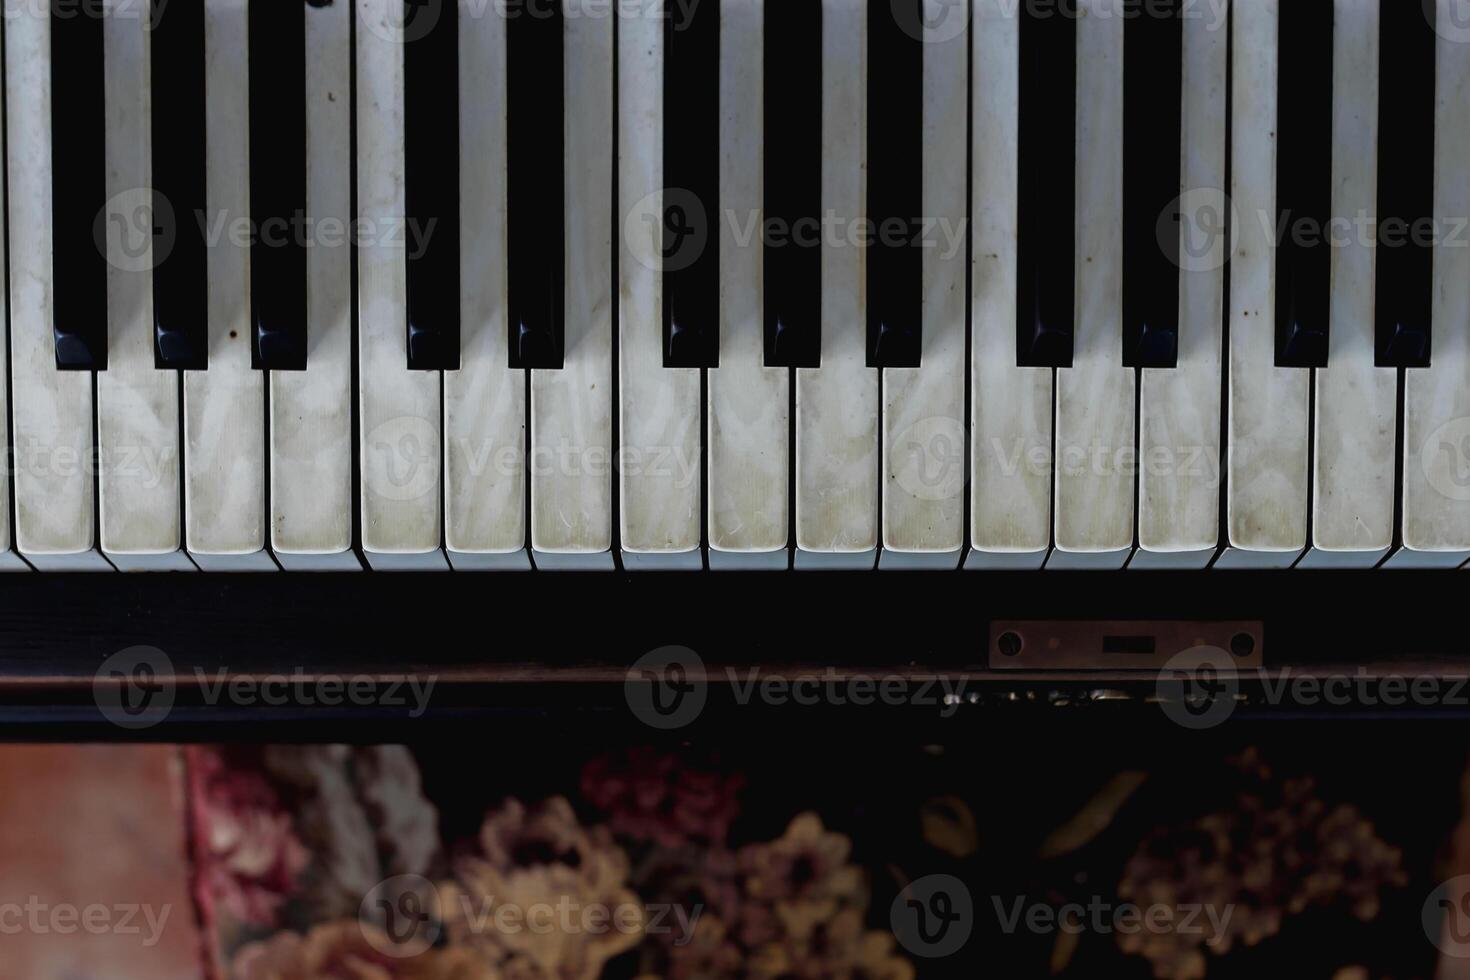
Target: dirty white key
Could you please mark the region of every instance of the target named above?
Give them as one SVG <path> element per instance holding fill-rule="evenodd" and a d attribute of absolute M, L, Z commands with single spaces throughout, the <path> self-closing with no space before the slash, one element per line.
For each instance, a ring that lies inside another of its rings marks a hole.
<path fill-rule="evenodd" d="M 1470 249 L 1453 239 L 1437 241 L 1434 249 L 1433 296 L 1434 347 L 1430 367 L 1405 371 L 1402 547 L 1389 558 L 1386 566 L 1398 568 L 1451 568 L 1470 558 Z M 1441 31 L 1436 40 L 1435 178 L 1434 205 L 1438 229 L 1453 230 L 1458 216 L 1470 215 L 1470 130 L 1463 123 L 1470 110 L 1470 44 Z M 1437 15 L 1444 24 L 1459 12 L 1456 0 L 1438 0 Z"/>
<path fill-rule="evenodd" d="M 1204 568 L 1219 548 L 1220 453 L 1219 449 L 1222 388 L 1222 323 L 1227 242 L 1220 232 L 1225 216 L 1226 128 L 1228 39 L 1225 27 L 1205 17 L 1186 17 L 1183 22 L 1182 109 L 1181 130 L 1183 147 L 1180 208 L 1180 332 L 1177 364 L 1174 368 L 1141 370 L 1138 528 L 1139 546 L 1128 566 L 1133 569 Z"/>
<path fill-rule="evenodd" d="M 620 530 L 622 562 L 626 569 L 701 569 L 701 370 L 663 367 L 662 340 L 663 295 L 662 238 L 664 124 L 664 23 L 657 4 L 641 14 L 619 23 L 619 194 L 623 221 L 620 244 L 619 443 L 630 465 L 620 466 Z"/>
<path fill-rule="evenodd" d="M 864 251 L 845 243 L 824 242 L 822 260 L 822 366 L 796 370 L 796 568 L 872 569 L 877 555 L 878 541 L 881 374 L 867 366 Z M 867 10 L 863 0 L 824 0 L 822 25 L 822 212 L 852 219 L 865 213 Z"/>
<path fill-rule="evenodd" d="M 1275 307 L 1276 129 L 1278 76 L 1278 0 L 1258 0 L 1233 6 L 1232 199 L 1239 220 L 1231 265 L 1227 474 L 1227 549 L 1216 562 L 1222 568 L 1287 567 L 1294 563 L 1307 543 L 1309 371 L 1275 366 Z"/>
<path fill-rule="evenodd" d="M 350 250 L 347 240 L 325 238 L 306 251 L 309 355 L 306 370 L 270 372 L 270 424 L 271 548 L 286 570 L 360 570 L 361 564 L 353 550 L 352 449 L 352 370 Z M 304 5 L 306 49 L 306 148 L 307 212 L 316 222 L 337 221 L 344 227 L 351 219 L 350 186 L 341 176 L 351 172 L 350 7 L 341 3 L 320 7 Z"/>
<path fill-rule="evenodd" d="M 564 0 L 565 139 L 565 355 L 562 369 L 531 371 L 531 507 L 533 556 L 539 569 L 610 570 L 615 567 L 612 552 L 612 303 L 611 258 L 612 241 L 610 164 L 613 144 L 613 18 L 596 11 L 600 0 Z"/>
<path fill-rule="evenodd" d="M 91 469 L 93 410 L 92 373 L 56 369 L 53 332 L 50 22 L 47 6 L 20 0 L 7 0 L 5 26 L 7 109 L 7 153 L 10 207 L 8 224 L 11 292 L 10 361 L 14 453 L 15 545 L 31 564 L 42 570 L 105 570 L 111 567 L 95 548 L 94 487 Z"/>
<path fill-rule="evenodd" d="M 973 40 L 972 200 L 971 445 L 971 550 L 966 559 L 966 569 L 1037 569 L 1044 563 L 1051 540 L 1051 482 L 1053 369 L 1016 366 L 1018 195 L 1019 20 L 1005 0 L 975 0 Z"/>
<path fill-rule="evenodd" d="M 507 313 L 506 223 L 506 19 L 497 15 L 475 16 L 472 0 L 461 0 L 459 25 L 461 268 L 461 369 L 444 373 L 445 536 L 450 564 L 457 570 L 528 570 L 525 509 L 525 441 L 526 405 L 524 372 L 509 368 Z"/>
<path fill-rule="evenodd" d="M 1331 343 L 1328 366 L 1315 372 L 1312 545 L 1298 567 L 1373 567 L 1386 555 L 1393 541 L 1398 370 L 1375 367 L 1374 247 L 1353 233 L 1332 250 Z M 1336 0 L 1334 34 L 1332 214 L 1342 216 L 1376 213 L 1378 124 L 1379 4 L 1375 0 Z"/>
<path fill-rule="evenodd" d="M 123 233 L 108 235 L 108 369 L 98 373 L 96 391 L 101 550 L 120 571 L 195 569 L 181 548 L 179 375 L 154 369 L 151 235 Z M 103 24 L 107 175 L 110 229 L 136 229 L 135 211 L 152 207 L 147 189 L 151 183 L 151 113 L 148 22 L 111 2 Z"/>
<path fill-rule="evenodd" d="M 921 367 L 883 370 L 883 476 L 881 568 L 957 568 L 964 542 L 966 332 L 965 251 L 947 244 L 951 236 L 933 231 L 939 241 L 923 250 L 923 294 Z M 968 131 L 968 1 L 957 4 L 944 0 L 924 0 L 922 209 L 930 228 L 962 228 L 966 217 Z"/>
<path fill-rule="evenodd" d="M 248 244 L 225 234 L 208 252 L 208 370 L 184 372 L 185 489 L 186 541 L 192 559 L 205 571 L 263 571 L 277 568 L 266 546 L 266 513 L 265 380 L 251 365 L 250 272 Z M 209 215 L 234 221 L 249 214 L 248 37 L 246 0 L 205 0 L 206 88 L 206 198 Z"/>
<path fill-rule="evenodd" d="M 1077 207 L 1076 312 L 1073 366 L 1056 374 L 1055 546 L 1048 568 L 1120 568 L 1126 561 L 1133 545 L 1135 370 L 1123 366 L 1121 310 L 1122 266 L 1122 208 L 1123 20 L 1117 17 L 1081 16 L 1077 28 Z M 1106 0 L 1084 0 L 1078 10 L 1085 13 Z"/>
<path fill-rule="evenodd" d="M 440 372 L 408 370 L 406 342 L 406 252 L 401 237 L 376 235 L 358 244 L 358 337 L 362 548 L 371 567 L 381 570 L 433 570 L 449 568 L 441 547 L 441 481 Z M 405 220 L 404 65 L 402 48 L 404 5 L 396 0 L 357 0 L 356 79 L 358 178 L 358 213 L 367 228 L 403 228 Z"/>
<path fill-rule="evenodd" d="M 789 369 L 764 367 L 762 251 L 759 238 L 739 244 L 731 220 L 719 220 L 721 303 L 719 367 L 708 370 L 708 494 L 709 560 L 711 569 L 767 569 L 788 567 Z M 728 0 L 723 4 L 720 43 L 720 188 L 722 211 L 737 217 L 742 229 L 750 217 L 763 214 L 763 24 L 765 0 Z"/>
<path fill-rule="evenodd" d="M 14 550 L 10 512 L 11 485 L 9 479 L 0 479 L 0 571 L 26 571 L 30 569 Z M 4 398 L 10 384 L 9 355 L 7 350 L 0 350 L 0 398 Z M 0 263 L 5 262 L 5 250 L 10 246 L 4 215 L 0 213 Z M 7 417 L 0 426 L 0 450 L 9 453 L 10 430 L 9 421 Z M 7 76 L 6 85 L 11 84 Z"/>

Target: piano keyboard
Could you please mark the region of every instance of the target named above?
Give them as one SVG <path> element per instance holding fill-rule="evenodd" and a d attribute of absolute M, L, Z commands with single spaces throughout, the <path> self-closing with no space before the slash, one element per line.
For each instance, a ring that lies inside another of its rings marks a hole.
<path fill-rule="evenodd" d="M 637 0 L 198 0 L 4 0 L 7 318 L 3 368 L 12 466 L 0 515 L 0 568 L 11 570 L 419 570 L 1456 568 L 1470 559 L 1470 51 L 1456 0 L 1152 0 Z"/>

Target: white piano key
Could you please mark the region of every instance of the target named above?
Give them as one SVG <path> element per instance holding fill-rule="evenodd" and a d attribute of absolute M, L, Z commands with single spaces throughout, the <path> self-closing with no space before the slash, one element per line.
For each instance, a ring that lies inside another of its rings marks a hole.
<path fill-rule="evenodd" d="M 1328 367 L 1315 372 L 1312 544 L 1298 567 L 1371 568 L 1385 556 L 1393 543 L 1398 370 L 1375 367 L 1374 246 L 1352 233 L 1332 249 L 1331 338 Z M 1376 214 L 1378 125 L 1379 11 L 1378 0 L 1335 0 L 1334 36 L 1332 214 L 1345 217 Z"/>
<path fill-rule="evenodd" d="M 796 568 L 872 569 L 877 557 L 878 543 L 881 373 L 866 366 L 865 253 L 844 241 L 826 242 L 822 254 L 822 355 L 820 368 L 796 370 Z M 867 54 L 867 5 L 861 0 L 823 0 L 822 213 L 853 221 L 865 213 Z"/>
<path fill-rule="evenodd" d="M 50 25 L 48 7 L 23 0 L 5 0 L 8 189 L 11 308 L 10 341 L 11 400 L 14 448 L 15 546 L 38 570 L 104 570 L 112 568 L 96 549 L 92 466 L 93 374 L 56 370 L 53 331 L 51 113 Z"/>
<path fill-rule="evenodd" d="M 923 296 L 921 367 L 884 369 L 882 545 L 879 568 L 956 568 L 964 542 L 966 333 L 965 256 L 963 245 L 955 249 L 951 234 L 964 226 L 967 215 L 969 1 L 924 0 L 922 219 L 936 241 L 923 250 Z"/>
<path fill-rule="evenodd" d="M 152 282 L 152 220 L 138 221 L 139 216 L 151 216 L 151 105 L 148 19 L 132 15 L 119 0 L 109 0 L 103 25 L 108 209 L 108 369 L 98 373 L 96 391 L 100 530 L 101 550 L 120 571 L 195 569 L 182 550 L 180 460 L 179 373 L 154 368 Z"/>
<path fill-rule="evenodd" d="M 1260 0 L 1233 6 L 1232 198 L 1239 219 L 1230 275 L 1230 351 L 1226 506 L 1228 547 L 1215 564 L 1222 568 L 1289 567 L 1307 545 L 1309 371 L 1275 366 L 1275 324 L 1276 128 L 1278 77 L 1278 0 Z"/>
<path fill-rule="evenodd" d="M 306 370 L 270 372 L 270 428 L 271 548 L 283 568 L 295 571 L 361 570 L 361 563 L 353 549 L 351 253 L 347 238 L 322 236 L 307 251 L 308 357 Z M 350 186 L 342 178 L 351 168 L 351 9 L 343 3 L 319 7 L 304 4 L 305 36 L 307 211 L 319 228 L 328 221 L 345 228 L 351 219 Z"/>
<path fill-rule="evenodd" d="M 507 81 L 506 70 L 506 18 L 495 15 L 478 16 L 471 0 L 460 0 L 459 26 L 461 261 L 461 369 L 444 373 L 445 536 L 450 564 L 457 570 L 530 570 L 526 548 L 525 483 L 526 386 L 525 373 L 509 368 L 507 313 L 506 174 Z"/>
<path fill-rule="evenodd" d="M 437 570 L 449 568 L 441 547 L 441 479 L 440 372 L 408 370 L 406 342 L 406 238 L 389 232 L 405 228 L 403 4 L 393 0 L 356 0 L 356 81 L 358 176 L 358 216 L 365 230 L 358 247 L 360 490 L 362 548 L 371 567 L 378 570 Z"/>
<path fill-rule="evenodd" d="M 746 243 L 738 239 L 733 223 L 743 228 L 763 211 L 763 24 L 765 0 L 724 0 L 720 40 L 720 186 L 722 213 L 719 219 L 721 302 L 719 367 L 708 370 L 708 490 L 709 560 L 711 569 L 770 569 L 788 566 L 789 426 L 790 370 L 764 367 L 763 306 L 763 257 L 760 233 Z"/>
<path fill-rule="evenodd" d="M 1452 31 L 1441 30 L 1436 40 L 1436 79 L 1434 208 L 1440 235 L 1435 246 L 1433 300 L 1434 345 L 1430 367 L 1405 371 L 1402 547 L 1387 560 L 1386 568 L 1454 568 L 1470 559 L 1470 325 L 1470 252 L 1462 239 L 1464 216 L 1470 215 L 1470 128 L 1463 124 L 1470 111 L 1470 47 Z M 1437 0 L 1440 24 L 1452 24 L 1459 11 L 1456 0 Z"/>
<path fill-rule="evenodd" d="M 277 567 L 266 548 L 265 376 L 251 367 L 250 271 L 248 243 L 224 233 L 208 250 L 208 370 L 184 372 L 185 489 L 186 542 L 191 558 L 205 571 L 267 571 Z M 206 183 L 209 221 L 235 222 L 249 215 L 248 37 L 247 0 L 205 0 L 206 87 Z"/>
<path fill-rule="evenodd" d="M 29 567 L 14 550 L 11 521 L 11 481 L 8 474 L 0 478 L 0 572 L 17 571 L 30 571 Z M 8 404 L 7 391 L 10 385 L 10 378 L 8 345 L 0 343 L 0 403 Z M 0 266 L 6 263 L 9 244 L 6 216 L 0 208 Z M 0 452 L 10 459 L 10 433 L 9 418 L 0 421 Z"/>
<path fill-rule="evenodd" d="M 620 467 L 620 539 L 623 566 L 632 570 L 701 569 L 701 370 L 663 367 L 663 309 L 662 240 L 664 124 L 664 17 L 673 15 L 658 3 L 619 23 L 619 197 L 623 219 L 620 249 L 619 442 L 627 463 Z"/>
<path fill-rule="evenodd" d="M 612 380 L 611 185 L 609 168 L 613 155 L 613 19 L 595 8 L 600 0 L 564 0 L 565 167 L 565 355 L 562 369 L 531 371 L 531 510 L 533 558 L 539 569 L 612 570 Z"/>
<path fill-rule="evenodd" d="M 1034 569 L 1042 567 L 1051 541 L 1053 369 L 1016 366 L 1018 197 L 1019 17 L 1007 0 L 975 0 L 973 35 L 972 224 L 971 421 L 971 550 L 965 562 L 969 569 Z"/>
<path fill-rule="evenodd" d="M 1081 0 L 1077 28 L 1076 311 L 1073 367 L 1056 371 L 1055 544 L 1048 568 L 1120 568 L 1127 561 L 1134 539 L 1134 496 L 1135 370 L 1122 365 L 1122 244 L 1123 18 L 1088 15 L 1109 0 Z"/>
<path fill-rule="evenodd" d="M 1139 546 L 1129 564 L 1130 569 L 1205 568 L 1219 549 L 1220 443 L 1222 364 L 1223 269 L 1227 258 L 1227 240 L 1220 232 L 1225 219 L 1226 130 L 1228 38 L 1224 25 L 1203 17 L 1186 17 L 1183 22 L 1181 195 L 1180 202 L 1180 334 L 1176 368 L 1141 370 L 1138 528 Z"/>

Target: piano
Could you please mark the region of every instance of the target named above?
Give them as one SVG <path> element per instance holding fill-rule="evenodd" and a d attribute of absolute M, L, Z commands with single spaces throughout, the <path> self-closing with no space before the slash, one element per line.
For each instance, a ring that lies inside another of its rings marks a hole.
<path fill-rule="evenodd" d="M 664 642 L 711 644 L 753 657 L 851 660 L 864 642 L 919 645 L 891 661 L 989 668 L 988 624 L 1009 618 L 1265 622 L 1278 662 L 1315 662 L 1324 637 L 1342 662 L 1383 664 L 1463 653 L 1453 572 L 1470 560 L 1470 35 L 1456 0 L 290 0 L 4 0 L 6 337 L 2 370 L 11 473 L 0 485 L 0 586 L 14 598 L 14 671 L 60 684 L 127 640 L 317 664 L 373 642 L 466 628 L 497 646 L 490 660 L 531 668 L 517 631 L 531 624 L 560 638 L 592 679 Z"/>

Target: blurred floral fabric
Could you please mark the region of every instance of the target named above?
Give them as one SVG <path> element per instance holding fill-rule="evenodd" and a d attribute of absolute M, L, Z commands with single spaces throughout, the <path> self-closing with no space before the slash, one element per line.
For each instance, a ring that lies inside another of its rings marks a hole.
<path fill-rule="evenodd" d="M 565 796 L 527 802 L 509 796 L 485 813 L 475 839 L 442 842 L 436 808 L 424 795 L 413 756 L 405 747 L 282 746 L 259 749 L 193 748 L 189 750 L 197 902 L 212 945 L 208 957 L 216 980 L 596 980 L 620 957 L 621 973 L 647 980 L 716 980 L 743 977 L 807 980 L 911 980 L 915 971 L 886 930 L 869 928 L 868 874 L 852 862 L 850 839 L 825 827 L 816 813 L 796 813 L 781 837 L 737 845 L 731 842 L 744 775 L 692 768 L 676 756 L 643 749 L 596 757 L 580 773 L 586 819 Z"/>
<path fill-rule="evenodd" d="M 542 780 L 563 792 L 525 796 L 468 777 L 469 769 L 399 746 L 324 746 L 187 749 L 194 887 L 212 980 L 914 980 L 918 976 L 972 975 L 993 957 L 1010 956 L 999 975 L 1098 975 L 1127 962 L 1132 973 L 1167 980 L 1200 980 L 1233 955 L 1268 944 L 1314 914 L 1331 916 L 1330 936 L 1352 923 L 1373 924 L 1409 881 L 1403 848 L 1387 839 L 1362 808 L 1332 797 L 1312 776 L 1279 772 L 1253 749 L 1217 761 L 1208 773 L 1212 794 L 1167 784 L 1167 774 L 1115 769 L 1088 800 L 984 811 L 969 787 L 955 786 L 926 798 L 883 800 L 881 821 L 870 808 L 885 789 L 877 783 L 823 815 L 768 792 L 755 806 L 750 787 L 763 773 L 687 752 L 635 747 L 580 758 Z M 894 937 L 895 914 L 913 879 L 928 871 L 967 880 L 976 926 L 1003 894 L 1058 908 L 1100 893 L 1115 904 L 1224 907 L 1232 913 L 1202 929 L 1079 937 L 1074 931 L 974 937 L 960 959 L 935 959 Z M 442 776 L 432 800 L 421 766 L 437 761 Z M 1365 966 L 1345 965 L 1339 975 L 1368 977 Z M 1166 815 L 1151 809 L 1171 799 L 1177 806 Z"/>

